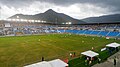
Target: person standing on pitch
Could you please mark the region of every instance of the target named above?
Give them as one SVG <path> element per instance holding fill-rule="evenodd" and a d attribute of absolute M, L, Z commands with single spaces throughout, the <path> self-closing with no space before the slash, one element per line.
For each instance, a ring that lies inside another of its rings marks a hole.
<path fill-rule="evenodd" d="M 70 53 L 70 57 L 72 57 L 72 53 Z"/>
<path fill-rule="evenodd" d="M 116 67 L 116 56 L 114 59 L 114 66 Z"/>
<path fill-rule="evenodd" d="M 42 57 L 42 61 L 44 61 L 44 57 Z"/>

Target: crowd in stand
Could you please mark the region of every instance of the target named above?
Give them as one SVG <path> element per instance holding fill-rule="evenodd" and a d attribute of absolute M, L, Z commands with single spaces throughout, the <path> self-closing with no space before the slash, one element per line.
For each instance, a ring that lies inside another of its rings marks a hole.
<path fill-rule="evenodd" d="M 120 32 L 120 24 L 104 24 L 90 25 L 76 25 L 64 26 L 58 25 L 46 24 L 32 23 L 24 23 L 12 22 L 11 24 L 10 22 L 10 27 L 5 27 L 5 23 L 0 23 L 0 35 L 4 35 L 15 34 L 16 36 L 17 33 L 26 34 L 33 34 L 48 33 L 59 33 L 58 29 L 59 30 L 96 30 L 111 31 L 116 31 Z"/>

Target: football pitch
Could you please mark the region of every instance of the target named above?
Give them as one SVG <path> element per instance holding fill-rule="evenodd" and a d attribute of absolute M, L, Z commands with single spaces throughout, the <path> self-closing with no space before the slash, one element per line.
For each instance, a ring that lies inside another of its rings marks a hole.
<path fill-rule="evenodd" d="M 94 50 L 98 50 L 105 47 L 105 45 L 109 44 L 110 43 L 115 42 L 120 43 L 119 40 L 109 39 L 103 38 L 105 37 L 88 36 L 81 35 L 67 34 L 44 34 L 42 35 L 36 35 L 22 36 L 18 36 L 4 37 L 0 37 L 0 67 L 24 67 L 22 66 L 34 63 L 39 62 L 41 61 L 41 57 L 44 57 L 46 61 L 47 60 L 52 60 L 58 58 L 59 58 L 63 60 L 67 58 L 72 59 L 69 57 L 69 53 L 74 52 L 75 52 L 77 56 L 80 56 L 80 53 L 84 51 L 89 50 L 93 47 L 94 47 Z"/>

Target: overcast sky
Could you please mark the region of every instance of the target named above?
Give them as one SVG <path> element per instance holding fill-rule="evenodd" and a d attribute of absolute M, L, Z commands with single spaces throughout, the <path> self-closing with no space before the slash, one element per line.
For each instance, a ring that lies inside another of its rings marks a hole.
<path fill-rule="evenodd" d="M 42 13 L 49 9 L 52 9 L 57 12 L 66 14 L 74 18 L 80 19 L 88 17 L 99 16 L 103 15 L 112 14 L 120 13 L 120 0 L 0 0 L 0 19 L 8 18 L 9 17 L 16 14 L 22 14 L 33 15 L 38 13 Z"/>

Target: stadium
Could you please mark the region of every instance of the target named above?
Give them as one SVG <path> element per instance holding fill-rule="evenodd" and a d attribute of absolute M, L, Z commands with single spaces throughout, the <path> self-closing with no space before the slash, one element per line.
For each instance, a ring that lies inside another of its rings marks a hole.
<path fill-rule="evenodd" d="M 75 19 L 63 13 L 60 13 L 55 11 L 51 9 L 48 9 L 48 10 L 42 13 L 37 14 L 33 15 L 16 14 L 5 19 L 0 20 L 0 67 L 107 67 L 114 67 L 114 66 L 118 67 L 120 66 L 119 61 L 120 63 L 120 50 L 120 22 L 119 17 L 120 19 L 120 14 L 105 15 L 97 17 L 93 17 L 82 19 L 81 20 Z M 103 64 L 105 63 L 108 64 L 107 66 Z M 117 58 L 117 63 L 116 61 Z"/>
<path fill-rule="evenodd" d="M 2 20 L 1 23 L 1 39 L 0 37 L 1 45 L 1 63 L 0 65 L 4 67 L 12 67 L 21 66 L 19 67 L 33 63 L 39 62 L 41 61 L 41 57 L 44 57 L 46 61 L 47 60 L 57 59 L 58 58 L 64 60 L 69 59 L 71 63 L 72 61 L 71 59 L 77 58 L 77 57 L 81 56 L 80 53 L 87 50 L 91 50 L 93 46 L 95 51 L 99 52 L 98 51 L 103 48 L 108 44 L 114 42 L 120 43 L 119 41 L 120 35 L 120 24 L 116 23 L 107 23 L 101 24 L 103 23 L 97 24 L 83 24 L 79 25 L 75 24 L 53 24 L 45 22 L 38 22 L 40 20 L 26 21 L 19 21 L 16 19 L 9 19 L 5 20 Z M 70 57 L 69 54 L 71 53 L 75 53 L 75 57 Z M 73 64 L 72 66 L 68 66 L 70 67 L 74 67 Z M 33 22 L 36 21 L 38 21 L 37 22 Z M 77 67 L 79 66 L 74 66 Z M 74 65 L 76 65 L 75 63 Z"/>

